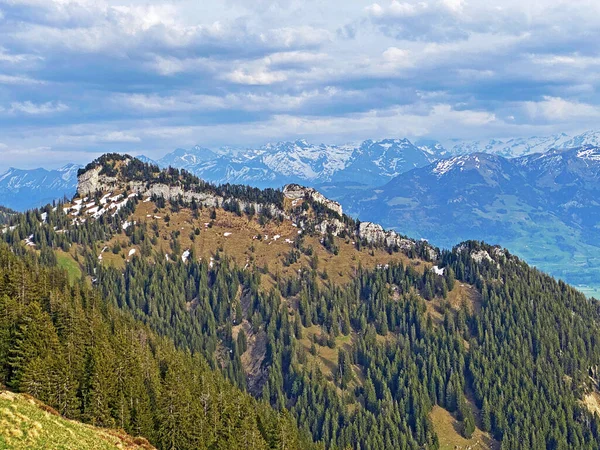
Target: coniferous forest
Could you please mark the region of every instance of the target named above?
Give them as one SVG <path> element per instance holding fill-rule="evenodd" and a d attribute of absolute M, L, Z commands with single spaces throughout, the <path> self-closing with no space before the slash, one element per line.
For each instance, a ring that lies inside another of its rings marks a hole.
<path fill-rule="evenodd" d="M 319 256 L 298 237 L 284 262 L 291 266 L 303 258 L 311 262 L 290 278 L 253 265 L 241 267 L 227 253 L 215 248 L 213 259 L 181 258 L 176 235 L 171 245 L 175 258 L 166 258 L 155 249 L 152 225 L 141 222 L 124 230 L 122 225 L 135 210 L 139 200 L 135 197 L 116 214 L 74 225 L 60 207 L 11 216 L 0 252 L 0 382 L 15 391 L 30 393 L 68 417 L 96 425 L 122 428 L 130 434 L 144 436 L 159 448 L 259 448 L 404 449 L 439 448 L 440 440 L 429 413 L 438 406 L 457 416 L 463 436 L 472 436 L 476 423 L 504 449 L 600 449 L 600 419 L 581 400 L 598 389 L 600 310 L 596 301 L 530 267 L 506 251 L 472 240 L 428 258 L 423 246 L 412 250 L 388 249 L 390 256 L 403 252 L 404 260 L 374 267 L 362 267 L 360 255 L 385 244 L 355 241 L 356 269 L 349 281 L 333 282 L 320 267 Z M 205 188 L 233 199 L 219 207 L 229 214 L 255 216 L 232 205 L 247 198 L 284 207 L 279 191 L 262 193 L 233 186 Z M 142 248 L 122 268 L 98 262 L 97 245 L 117 236 Z M 74 280 L 59 266 L 56 255 L 76 244 L 81 247 L 82 278 Z M 322 251 L 335 254 L 343 238 L 328 229 L 321 240 Z M 265 345 L 251 373 L 245 364 L 251 340 Z M 162 182 L 195 184 L 197 180 L 172 172 Z M 175 200 L 169 205 L 173 213 L 192 206 Z M 336 355 L 327 365 L 319 364 L 319 355 Z M 151 167 L 140 164 L 135 173 L 155 173 Z M 307 201 L 318 217 L 329 212 Z M 35 241 L 35 251 L 25 246 L 23 240 Z M 423 270 L 435 264 L 444 271 Z"/>

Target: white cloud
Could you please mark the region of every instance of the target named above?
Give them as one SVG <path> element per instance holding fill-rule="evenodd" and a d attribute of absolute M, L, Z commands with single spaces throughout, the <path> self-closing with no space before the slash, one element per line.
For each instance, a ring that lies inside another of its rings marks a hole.
<path fill-rule="evenodd" d="M 465 0 L 441 0 L 441 4 L 449 10 L 454 13 L 458 13 L 462 12 L 465 5 Z"/>
<path fill-rule="evenodd" d="M 372 16 L 378 18 L 395 18 L 412 17 L 429 9 L 428 3 L 423 2 L 415 3 L 401 2 L 394 0 L 387 7 L 383 7 L 376 2 L 365 9 Z"/>
<path fill-rule="evenodd" d="M 67 111 L 70 108 L 62 102 L 49 102 L 38 104 L 28 101 L 23 102 L 17 102 L 11 103 L 9 111 L 12 113 L 22 113 L 30 115 L 42 115 L 58 113 Z"/>
<path fill-rule="evenodd" d="M 137 136 L 120 131 L 112 131 L 114 132 L 109 132 L 104 135 L 100 136 L 98 140 L 101 142 L 112 143 L 136 143 L 141 142 L 141 138 Z"/>
<path fill-rule="evenodd" d="M 17 63 L 23 62 L 27 59 L 27 55 L 17 54 L 13 54 L 7 51 L 6 48 L 0 47 L 0 62 Z M 1 19 L 1 15 L 0 16 L 0 21 Z M 1 14 L 1 10 L 0 13 Z"/>
<path fill-rule="evenodd" d="M 31 78 L 27 76 L 17 75 L 12 75 L 0 74 L 0 84 L 15 85 L 27 85 L 46 84 L 44 81 Z"/>
<path fill-rule="evenodd" d="M 434 135 L 438 137 L 505 136 L 515 133 L 567 132 L 597 119 L 600 60 L 596 43 L 600 38 L 600 3 L 592 0 L 489 1 L 479 0 L 369 0 L 358 2 L 303 0 L 228 0 L 224 2 L 121 0 L 0 0 L 4 14 L 0 35 L 0 87 L 3 110 L 0 119 L 3 143 L 17 149 L 54 147 L 158 152 L 196 142 L 214 145 L 241 144 L 308 135 L 329 143 L 388 135 Z M 59 102 L 45 103 L 49 85 Z M 44 115 L 55 114 L 50 122 L 39 120 Z M 62 114 L 68 108 L 85 114 Z"/>
<path fill-rule="evenodd" d="M 382 55 L 384 60 L 389 63 L 395 66 L 400 66 L 409 67 L 413 65 L 413 57 L 410 51 L 408 50 L 395 47 L 389 47 Z"/>
<path fill-rule="evenodd" d="M 556 97 L 545 96 L 542 101 L 534 102 L 532 101 L 523 103 L 523 107 L 527 115 L 534 120 L 545 120 L 557 122 L 573 120 L 574 119 L 587 119 L 600 117 L 600 108 L 594 105 L 566 100 L 562 98 Z"/>
<path fill-rule="evenodd" d="M 288 77 L 282 72 L 271 72 L 263 68 L 264 69 L 257 69 L 249 71 L 242 69 L 238 69 L 223 75 L 223 78 L 234 83 L 248 85 L 270 85 L 276 83 L 285 81 Z"/>
<path fill-rule="evenodd" d="M 154 94 L 123 94 L 115 95 L 111 100 L 115 108 L 120 109 L 126 108 L 148 113 L 185 112 L 199 111 L 199 112 L 232 110 L 237 111 L 277 113 L 275 112 L 291 112 L 296 110 L 311 101 L 326 101 L 337 95 L 343 95 L 348 93 L 331 87 L 326 87 L 321 90 L 302 91 L 296 94 L 285 94 L 242 92 L 224 96 L 208 95 L 197 95 L 187 92 L 183 92 L 172 95 L 161 96 Z"/>
<path fill-rule="evenodd" d="M 62 145 L 102 144 L 103 143 L 110 144 L 120 143 L 125 144 L 138 143 L 142 142 L 141 138 L 128 131 L 95 131 L 96 126 L 90 125 L 83 125 L 71 130 L 63 130 L 65 133 L 56 136 L 56 142 Z M 77 131 L 81 131 L 82 129 L 83 133 Z"/>

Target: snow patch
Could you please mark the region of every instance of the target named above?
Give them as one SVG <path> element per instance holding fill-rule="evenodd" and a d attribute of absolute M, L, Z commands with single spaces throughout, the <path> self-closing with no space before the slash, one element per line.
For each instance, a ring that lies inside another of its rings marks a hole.
<path fill-rule="evenodd" d="M 443 276 L 445 272 L 445 268 L 440 268 L 437 266 L 433 266 L 431 269 L 434 273 L 440 276 Z"/>

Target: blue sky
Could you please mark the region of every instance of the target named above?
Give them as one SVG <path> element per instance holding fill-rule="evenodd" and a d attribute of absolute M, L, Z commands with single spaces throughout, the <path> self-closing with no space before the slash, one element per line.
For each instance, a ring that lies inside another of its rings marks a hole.
<path fill-rule="evenodd" d="M 125 0 L 0 0 L 0 167 L 55 167 L 71 161 L 83 163 L 106 151 L 123 151 L 157 157 L 175 148 L 199 144 L 207 147 L 260 145 L 266 142 L 300 138 L 336 144 L 371 138 L 396 137 L 426 137 L 442 140 L 540 135 L 597 128 L 600 112 L 598 85 L 600 81 L 600 1 L 490 1 L 477 0 L 367 1 L 311 0 L 297 1 L 177 0 L 168 2 Z"/>

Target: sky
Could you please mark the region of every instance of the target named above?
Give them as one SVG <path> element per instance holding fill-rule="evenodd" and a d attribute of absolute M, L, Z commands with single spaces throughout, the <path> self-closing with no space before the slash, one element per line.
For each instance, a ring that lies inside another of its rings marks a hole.
<path fill-rule="evenodd" d="M 158 157 L 178 147 L 254 147 L 268 142 L 298 139 L 335 144 L 382 138 L 481 139 L 569 133 L 595 128 L 600 116 L 600 5 L 599 1 L 521 0 L 437 0 L 407 1 L 309 0 L 298 1 L 194 0 L 152 1 L 119 0 L 0 0 L 0 171 L 9 167 L 57 167 L 68 162 L 84 163 L 109 150 Z"/>

